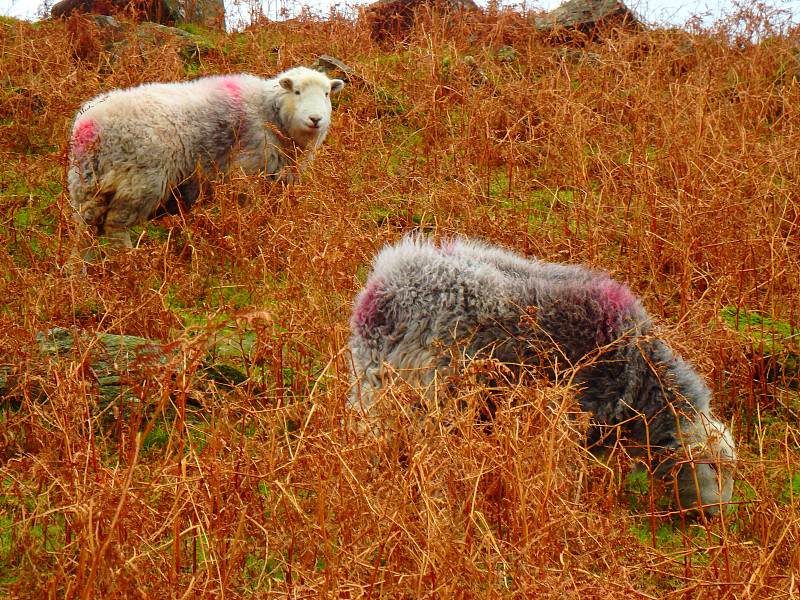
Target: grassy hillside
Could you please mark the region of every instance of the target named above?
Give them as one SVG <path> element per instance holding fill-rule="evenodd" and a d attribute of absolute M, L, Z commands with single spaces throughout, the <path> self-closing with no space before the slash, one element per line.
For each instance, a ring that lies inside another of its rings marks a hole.
<path fill-rule="evenodd" d="M 800 474 L 798 370 L 800 310 L 800 31 L 781 29 L 755 12 L 707 31 L 612 32 L 603 40 L 560 46 L 535 34 L 530 18 L 512 12 L 447 20 L 425 17 L 403 45 L 378 46 L 362 23 L 344 20 L 260 24 L 245 32 L 211 36 L 200 53 L 178 53 L 175 43 L 151 44 L 123 31 L 113 54 L 99 32 L 76 20 L 35 25 L 0 19 L 0 594 L 12 598 L 627 598 L 796 598 L 800 592 Z M 350 304 L 379 246 L 418 229 L 437 235 L 476 235 L 542 259 L 599 266 L 629 284 L 653 314 L 669 344 L 695 363 L 714 391 L 717 413 L 732 426 L 741 453 L 733 509 L 723 518 L 693 522 L 659 511 L 646 476 L 636 475 L 623 452 L 599 462 L 582 451 L 579 432 L 585 424 L 567 390 L 542 387 L 509 390 L 507 407 L 491 431 L 462 419 L 449 429 L 409 420 L 400 390 L 387 403 L 405 443 L 405 455 L 343 419 L 350 378 L 346 347 Z M 333 126 L 325 147 L 300 183 L 283 190 L 241 176 L 217 188 L 215 203 L 139 228 L 136 250 L 97 261 L 83 277 L 67 277 L 59 270 L 69 255 L 71 216 L 64 186 L 70 123 L 80 103 L 107 89 L 240 70 L 270 77 L 286 67 L 312 62 L 321 54 L 333 55 L 356 69 L 350 84 L 334 102 Z M 47 353 L 36 335 L 57 327 L 85 332 L 141 336 L 167 345 L 161 361 L 138 360 L 122 377 L 126 391 L 117 403 L 102 404 L 94 359 L 103 345 L 84 340 L 71 354 Z M 216 361 L 248 375 L 235 387 L 200 380 L 206 364 Z"/>

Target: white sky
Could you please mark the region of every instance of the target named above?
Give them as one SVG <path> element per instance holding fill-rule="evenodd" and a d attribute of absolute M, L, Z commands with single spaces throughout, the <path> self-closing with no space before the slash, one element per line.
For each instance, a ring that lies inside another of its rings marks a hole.
<path fill-rule="evenodd" d="M 707 23 L 733 11 L 737 4 L 747 4 L 755 0 L 628 0 L 627 5 L 639 15 L 645 22 L 682 25 L 693 15 L 702 16 Z M 277 19 L 285 7 L 290 13 L 296 13 L 303 5 L 308 5 L 312 11 L 327 14 L 331 5 L 338 4 L 342 9 L 369 3 L 373 0 L 261 0 L 266 17 Z M 43 0 L 0 0 L 0 15 L 36 20 Z M 259 2 L 259 0 L 225 0 L 228 11 L 228 21 L 235 27 L 238 22 L 247 18 L 250 2 Z M 795 23 L 800 19 L 800 0 L 765 0 L 764 4 L 771 9 L 787 11 Z M 561 4 L 563 0 L 499 0 L 503 3 L 523 5 L 530 9 L 550 10 Z M 477 0 L 478 4 L 485 5 L 488 0 Z"/>

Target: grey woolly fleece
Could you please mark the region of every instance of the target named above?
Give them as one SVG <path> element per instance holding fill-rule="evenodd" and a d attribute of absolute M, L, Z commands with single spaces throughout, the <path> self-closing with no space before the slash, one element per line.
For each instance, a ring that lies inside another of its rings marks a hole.
<path fill-rule="evenodd" d="M 439 246 L 422 237 L 409 237 L 382 249 L 373 262 L 372 271 L 354 303 L 350 342 L 356 378 L 352 405 L 369 409 L 392 371 L 432 399 L 435 384 L 458 372 L 464 361 L 493 357 L 518 372 L 523 366 L 539 368 L 554 378 L 574 367 L 572 382 L 581 408 L 593 416 L 587 443 L 595 452 L 611 447 L 618 437 L 635 455 L 646 456 L 648 447 L 654 457 L 652 465 L 656 477 L 675 484 L 682 509 L 706 505 L 705 513 L 714 515 L 730 499 L 735 449 L 729 430 L 711 415 L 709 391 L 696 371 L 651 334 L 651 318 L 629 289 L 600 272 L 580 267 L 533 260 L 481 242 L 453 238 Z"/>

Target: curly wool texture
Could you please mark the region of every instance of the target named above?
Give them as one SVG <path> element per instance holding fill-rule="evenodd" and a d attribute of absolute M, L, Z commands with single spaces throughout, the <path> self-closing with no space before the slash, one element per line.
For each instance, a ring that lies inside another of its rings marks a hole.
<path fill-rule="evenodd" d="M 436 384 L 457 373 L 465 361 L 493 357 L 518 372 L 525 367 L 536 367 L 552 375 L 573 368 L 573 384 L 580 407 L 593 416 L 587 444 L 600 453 L 619 439 L 637 456 L 652 454 L 654 475 L 674 485 L 681 509 L 702 507 L 709 516 L 717 513 L 731 498 L 735 452 L 731 433 L 711 415 L 709 391 L 696 371 L 651 334 L 651 319 L 631 290 L 599 272 L 576 266 L 534 261 L 488 244 L 461 239 L 449 240 L 439 246 L 421 237 L 408 237 L 381 250 L 374 260 L 367 282 L 356 298 L 351 319 L 352 336 L 350 342 L 356 378 L 351 406 L 369 409 L 392 372 L 433 399 Z"/>
<path fill-rule="evenodd" d="M 159 208 L 174 213 L 180 208 L 189 209 L 202 193 L 204 182 L 218 173 L 238 168 L 249 174 L 262 172 L 272 178 L 290 182 L 303 161 L 309 162 L 326 136 L 331 116 L 330 94 L 338 92 L 344 85 L 342 81 L 299 66 L 268 80 L 245 74 L 215 76 L 174 83 L 151 83 L 103 94 L 84 104 L 75 118 L 71 139 L 71 164 L 67 178 L 69 191 L 78 222 L 99 234 L 122 232 L 149 219 Z"/>

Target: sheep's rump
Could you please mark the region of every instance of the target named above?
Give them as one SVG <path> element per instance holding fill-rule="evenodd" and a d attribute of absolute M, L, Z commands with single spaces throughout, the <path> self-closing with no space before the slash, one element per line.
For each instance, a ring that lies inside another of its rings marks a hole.
<path fill-rule="evenodd" d="M 189 82 L 149 84 L 100 96 L 85 105 L 76 118 L 73 130 L 73 164 L 68 175 L 68 182 L 75 210 L 84 209 L 83 220 L 90 225 L 121 229 L 145 222 L 161 204 L 169 211 L 176 210 L 178 201 L 189 208 L 199 196 L 202 178 L 227 169 L 229 159 L 236 146 L 246 141 L 247 132 L 243 129 L 245 113 L 244 77 L 223 76 L 206 78 Z M 111 201 L 120 208 L 109 216 L 112 222 L 105 223 L 103 219 Z M 88 201 L 95 201 L 96 210 L 84 205 Z"/>
<path fill-rule="evenodd" d="M 611 446 L 619 438 L 636 454 L 644 455 L 646 449 L 662 456 L 655 475 L 676 480 L 683 508 L 729 501 L 733 478 L 726 475 L 721 484 L 717 477 L 716 463 L 736 460 L 731 436 L 725 427 L 710 415 L 710 393 L 694 369 L 651 335 L 651 319 L 630 290 L 599 271 L 532 260 L 487 244 L 459 239 L 445 241 L 440 247 L 421 237 L 407 237 L 397 244 L 385 247 L 375 258 L 365 286 L 356 297 L 351 318 L 352 337 L 350 341 L 355 377 L 351 407 L 369 409 L 388 380 L 395 377 L 405 380 L 428 399 L 448 397 L 441 388 L 471 360 L 493 358 L 518 374 L 532 370 L 551 378 L 569 377 L 581 408 L 593 416 L 587 442 L 596 452 Z M 706 454 L 706 463 L 683 468 L 672 452 Z"/>

